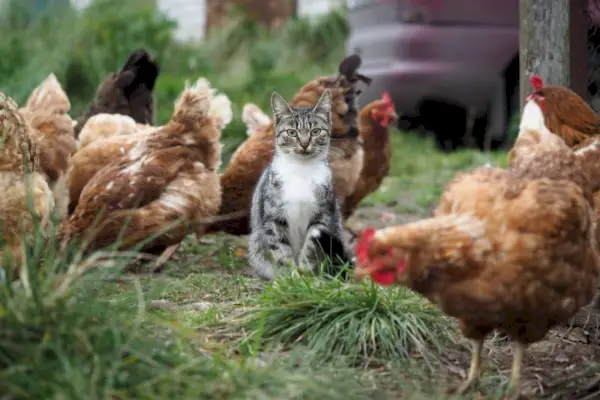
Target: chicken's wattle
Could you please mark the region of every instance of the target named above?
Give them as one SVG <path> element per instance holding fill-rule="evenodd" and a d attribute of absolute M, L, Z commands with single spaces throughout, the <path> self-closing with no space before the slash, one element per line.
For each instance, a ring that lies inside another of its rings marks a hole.
<path fill-rule="evenodd" d="M 385 286 L 389 286 L 393 284 L 395 280 L 395 272 L 393 271 L 388 270 L 384 271 L 376 271 L 372 273 L 371 277 L 374 282 L 380 285 Z"/>

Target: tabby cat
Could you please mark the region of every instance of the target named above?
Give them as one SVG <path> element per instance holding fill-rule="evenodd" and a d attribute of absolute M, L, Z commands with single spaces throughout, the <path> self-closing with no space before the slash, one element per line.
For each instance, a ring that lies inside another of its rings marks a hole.
<path fill-rule="evenodd" d="M 263 172 L 253 194 L 250 220 L 249 256 L 250 264 L 257 275 L 265 279 L 275 279 L 283 266 L 290 263 L 303 270 L 313 270 L 320 265 L 326 255 L 347 262 L 351 256 L 343 241 L 343 232 L 340 208 L 332 185 L 332 173 L 328 163 L 332 125 L 331 118 L 332 102 L 330 92 L 326 90 L 313 108 L 292 108 L 278 93 L 273 93 L 271 103 L 275 124 L 274 156 L 271 162 Z"/>

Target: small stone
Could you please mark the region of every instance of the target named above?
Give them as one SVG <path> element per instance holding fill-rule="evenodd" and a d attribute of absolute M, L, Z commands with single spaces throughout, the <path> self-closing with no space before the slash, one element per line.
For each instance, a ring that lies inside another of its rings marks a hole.
<path fill-rule="evenodd" d="M 569 362 L 569 358 L 566 355 L 562 354 L 560 355 L 558 355 L 555 359 L 556 362 L 561 363 L 565 363 Z"/>
<path fill-rule="evenodd" d="M 199 311 L 207 311 L 212 307 L 212 303 L 204 302 L 200 301 L 202 302 L 198 302 L 190 303 L 185 305 L 185 308 L 188 309 Z"/>

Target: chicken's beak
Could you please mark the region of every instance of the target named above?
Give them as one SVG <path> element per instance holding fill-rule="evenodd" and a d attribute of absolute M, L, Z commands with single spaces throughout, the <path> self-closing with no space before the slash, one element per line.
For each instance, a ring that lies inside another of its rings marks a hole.
<path fill-rule="evenodd" d="M 364 266 L 358 267 L 358 265 L 355 271 L 355 276 L 356 280 L 360 281 L 364 279 L 365 276 L 370 276 L 377 268 L 373 266 Z"/>

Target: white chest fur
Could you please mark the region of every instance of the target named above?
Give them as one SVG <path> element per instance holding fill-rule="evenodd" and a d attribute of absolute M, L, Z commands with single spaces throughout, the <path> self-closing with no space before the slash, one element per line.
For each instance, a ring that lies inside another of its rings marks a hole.
<path fill-rule="evenodd" d="M 328 165 L 322 160 L 305 160 L 290 156 L 277 156 L 274 160 L 273 167 L 282 183 L 282 194 L 283 210 L 288 221 L 290 243 L 296 260 L 304 244 L 309 223 L 314 215 L 319 211 L 318 201 L 315 193 L 317 188 L 331 182 L 331 171 Z"/>

